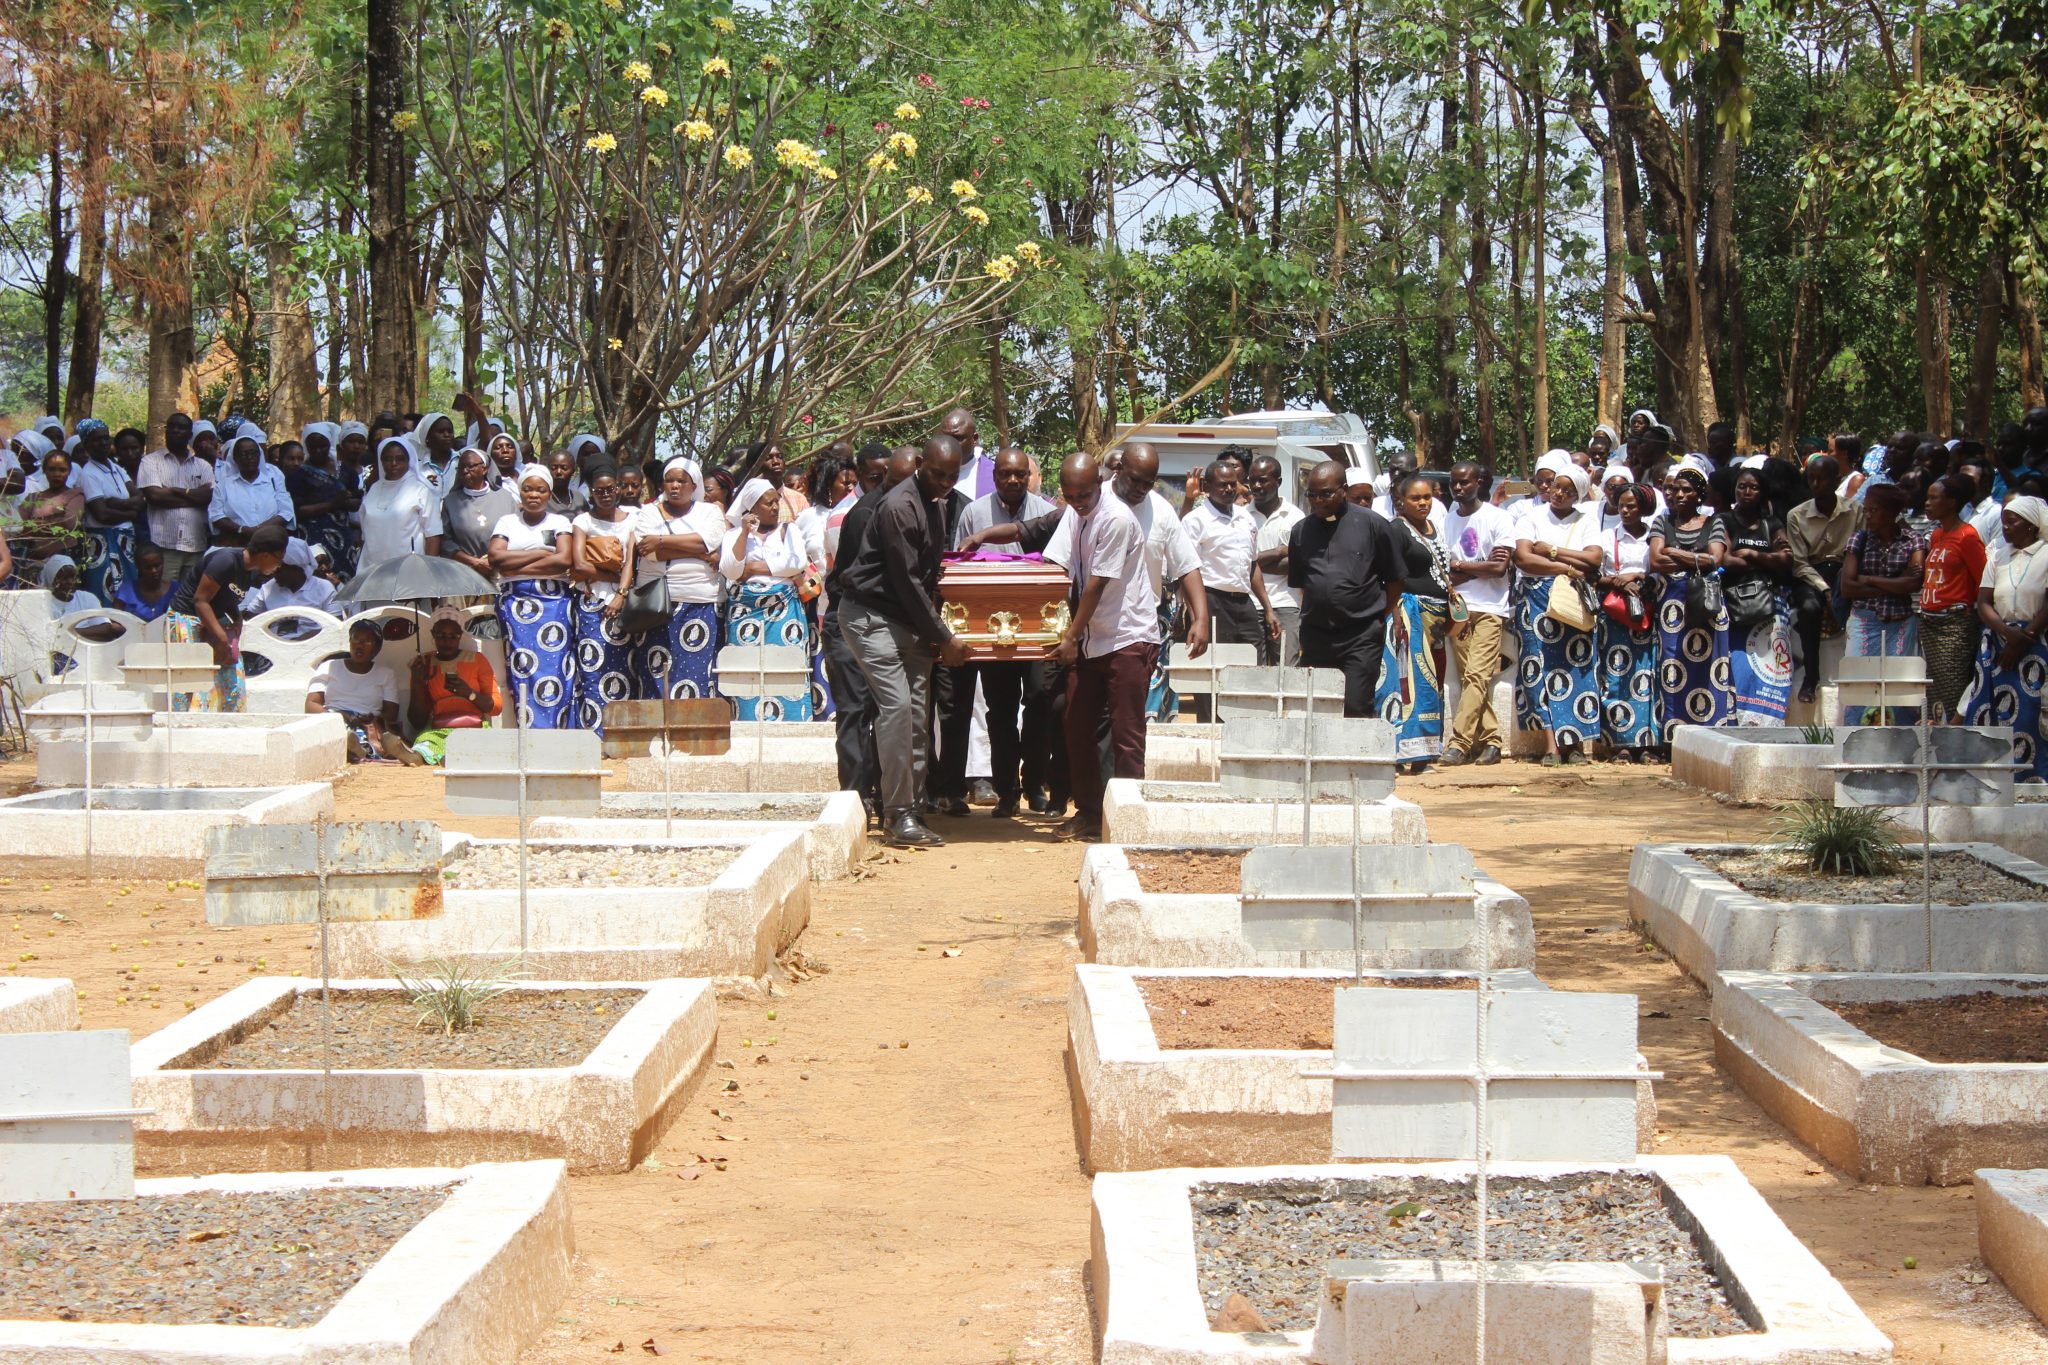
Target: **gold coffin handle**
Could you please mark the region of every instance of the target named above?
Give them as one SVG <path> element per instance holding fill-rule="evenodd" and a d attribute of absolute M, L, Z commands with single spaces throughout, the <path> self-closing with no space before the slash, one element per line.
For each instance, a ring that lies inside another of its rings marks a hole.
<path fill-rule="evenodd" d="M 988 620 L 993 630 L 981 632 L 968 632 L 962 629 L 968 623 L 969 615 L 965 605 L 958 603 L 947 603 L 942 608 L 944 619 L 956 639 L 968 644 L 993 644 L 1001 649 L 1021 645 L 1056 645 L 1067 629 L 1071 619 L 1067 602 L 1047 603 L 1040 611 L 1040 630 L 1027 632 L 1020 630 L 1023 622 L 1016 612 L 1000 611 L 991 613 Z"/>

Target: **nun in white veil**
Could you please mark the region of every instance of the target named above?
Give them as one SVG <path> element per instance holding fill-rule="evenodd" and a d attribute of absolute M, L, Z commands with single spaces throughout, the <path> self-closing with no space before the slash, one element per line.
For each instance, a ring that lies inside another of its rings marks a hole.
<path fill-rule="evenodd" d="M 362 533 L 361 566 L 365 568 L 412 553 L 438 554 L 444 527 L 439 493 L 420 475 L 414 443 L 406 437 L 388 437 L 377 450 L 378 478 L 363 494 L 358 515 Z"/>

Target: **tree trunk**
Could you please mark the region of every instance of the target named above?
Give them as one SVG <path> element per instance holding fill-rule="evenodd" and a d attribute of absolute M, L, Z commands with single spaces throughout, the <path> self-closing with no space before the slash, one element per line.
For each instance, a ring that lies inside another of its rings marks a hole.
<path fill-rule="evenodd" d="M 1465 104 L 1470 244 L 1470 267 L 1466 290 L 1468 311 L 1473 332 L 1475 413 L 1480 460 L 1489 470 L 1498 466 L 1498 446 L 1493 383 L 1494 349 L 1487 294 L 1492 282 L 1491 236 L 1487 211 L 1485 130 L 1479 56 L 1476 45 L 1467 45 L 1465 56 L 1466 98 Z"/>
<path fill-rule="evenodd" d="M 1949 369 L 1950 329 L 1947 284 L 1933 265 L 1930 253 L 1923 251 L 1916 260 L 1916 333 L 1925 424 L 1924 429 L 1939 439 L 1948 439 L 1952 425 L 1952 395 Z"/>
<path fill-rule="evenodd" d="M 162 123 L 175 115 L 163 113 L 152 130 L 146 230 L 148 241 L 148 276 L 145 291 L 149 333 L 147 359 L 148 435 L 151 443 L 161 443 L 168 416 L 184 409 L 194 356 L 191 256 L 184 239 L 187 216 L 172 196 L 172 187 L 186 168 L 186 154 L 176 129 Z"/>
<path fill-rule="evenodd" d="M 1736 450 L 1746 455 L 1753 449 L 1753 440 L 1747 386 L 1748 368 L 1746 314 L 1746 299 L 1738 244 L 1732 232 L 1727 245 L 1727 281 L 1723 328 L 1728 348 L 1726 369 L 1729 412 L 1735 425 Z"/>
<path fill-rule="evenodd" d="M 2039 311 L 2032 291 L 2008 271 L 2007 282 L 2019 348 L 2018 372 L 2020 404 L 2023 410 L 2043 405 L 2048 399 L 2044 392 L 2043 333 Z"/>
<path fill-rule="evenodd" d="M 403 136 L 393 125 L 404 99 L 401 7 L 397 0 L 366 0 L 367 47 L 367 94 L 365 112 L 370 334 L 369 345 L 370 394 L 364 410 L 405 413 L 416 408 L 417 341 L 413 316 L 414 260 L 405 211 L 409 159 Z"/>
<path fill-rule="evenodd" d="M 1998 373 L 1998 356 L 2004 312 L 2004 269 L 2000 253 L 1994 249 L 1988 255 L 1977 285 L 1975 326 L 1963 431 L 1981 438 L 1991 434 L 1991 424 Z"/>
<path fill-rule="evenodd" d="M 461 353 L 459 383 L 461 390 L 475 396 L 482 383 L 480 377 L 483 336 L 484 282 L 484 243 L 482 234 L 472 229 L 467 218 L 458 213 L 457 219 L 463 226 L 462 238 L 458 245 L 458 277 L 461 294 Z"/>
<path fill-rule="evenodd" d="M 1435 332 L 1437 380 L 1430 445 L 1432 457 L 1447 464 L 1456 458 L 1461 423 L 1456 365 L 1453 360 L 1457 342 L 1458 276 L 1456 241 L 1459 188 L 1449 168 L 1456 164 L 1461 113 L 1459 107 L 1460 61 L 1454 42 L 1445 55 L 1441 79 L 1440 164 L 1445 170 L 1437 233 Z"/>
<path fill-rule="evenodd" d="M 53 415 L 60 413 L 60 367 L 63 350 L 63 312 L 70 279 L 69 264 L 70 235 L 65 229 L 63 206 L 61 141 L 55 127 L 53 122 L 48 149 L 48 191 L 46 213 L 46 229 L 50 250 L 46 264 L 42 295 L 44 310 L 44 412 Z"/>
<path fill-rule="evenodd" d="M 1535 68 L 1536 84 L 1531 103 L 1533 113 L 1534 153 L 1531 244 L 1532 342 L 1531 410 L 1533 429 L 1532 449 L 1539 453 L 1550 448 L 1550 403 L 1547 328 L 1547 112 L 1542 63 L 1548 56 L 1539 59 Z"/>
<path fill-rule="evenodd" d="M 287 243 L 276 238 L 266 245 L 266 270 L 269 286 L 270 333 L 268 431 L 291 439 L 306 425 L 321 418 L 314 338 L 309 299 Z"/>
<path fill-rule="evenodd" d="M 1011 423 L 1002 349 L 1002 343 L 1007 321 L 999 316 L 990 322 L 988 340 L 989 386 L 990 390 L 991 418 L 1001 446 L 1011 444 Z"/>

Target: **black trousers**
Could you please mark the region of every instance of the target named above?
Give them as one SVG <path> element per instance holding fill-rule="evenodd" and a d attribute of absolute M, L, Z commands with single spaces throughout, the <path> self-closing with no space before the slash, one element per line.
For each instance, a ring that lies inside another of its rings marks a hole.
<path fill-rule="evenodd" d="M 841 633 L 836 611 L 825 616 L 821 632 L 824 645 L 826 675 L 834 700 L 838 781 L 842 790 L 850 790 L 879 802 L 880 770 L 874 735 L 875 703 L 868 681 Z"/>
<path fill-rule="evenodd" d="M 1212 589 L 1206 589 L 1211 619 L 1212 644 L 1250 643 L 1258 647 L 1263 658 L 1268 637 L 1262 613 L 1255 598 L 1249 593 L 1237 593 Z"/>
<path fill-rule="evenodd" d="M 1820 668 L 1820 645 L 1823 625 L 1832 593 L 1824 594 L 1805 581 L 1794 577 L 1790 594 L 1794 610 L 1794 629 L 1801 646 L 1804 665 L 1802 688 L 1818 687 L 1822 680 Z M 1814 561 L 1813 565 L 1833 589 L 1838 579 L 1842 565 L 1840 561 Z"/>
<path fill-rule="evenodd" d="M 1381 669 L 1385 635 L 1385 619 L 1381 617 L 1359 625 L 1348 624 L 1341 631 L 1303 621 L 1301 628 L 1302 664 L 1309 667 L 1333 667 L 1342 670 L 1345 680 L 1345 700 L 1344 713 L 1346 717 L 1369 717 L 1377 714 L 1374 700 Z"/>
<path fill-rule="evenodd" d="M 981 663 L 966 670 L 979 681 L 986 708 L 992 784 L 1000 799 L 1016 798 L 1025 790 L 1040 791 L 1047 785 L 1053 747 L 1064 747 L 1063 733 L 1053 718 L 1048 676 L 1055 666 L 1045 663 Z M 974 684 L 970 678 L 966 690 L 971 701 Z"/>
<path fill-rule="evenodd" d="M 941 664 L 934 668 L 932 686 L 933 690 L 932 723 L 938 749 L 929 771 L 929 794 L 932 800 L 965 799 L 967 792 L 966 767 L 971 728 L 975 665 L 954 668 Z"/>

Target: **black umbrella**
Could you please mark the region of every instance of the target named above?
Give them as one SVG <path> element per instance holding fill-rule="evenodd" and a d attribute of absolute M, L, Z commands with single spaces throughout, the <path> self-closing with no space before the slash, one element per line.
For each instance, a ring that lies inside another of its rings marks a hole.
<path fill-rule="evenodd" d="M 495 597 L 496 584 L 454 559 L 414 553 L 381 561 L 363 570 L 336 593 L 334 601 L 363 603 L 412 601 L 450 597 Z"/>

